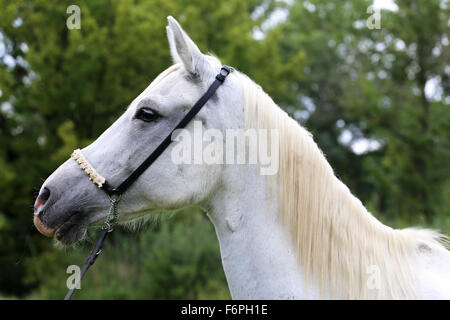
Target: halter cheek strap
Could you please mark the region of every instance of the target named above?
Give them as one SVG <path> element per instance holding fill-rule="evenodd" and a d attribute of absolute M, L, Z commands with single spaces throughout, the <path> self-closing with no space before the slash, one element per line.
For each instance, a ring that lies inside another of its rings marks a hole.
<path fill-rule="evenodd" d="M 140 166 L 135 169 L 117 188 L 113 188 L 106 180 L 102 188 L 108 195 L 116 194 L 123 194 L 137 179 L 164 151 L 172 142 L 172 135 L 174 131 L 185 127 L 198 113 L 207 102 L 214 94 L 220 85 L 222 85 L 226 78 L 233 70 L 231 67 L 225 65 L 221 68 L 220 73 L 216 75 L 215 80 L 210 86 L 202 97 L 198 100 L 184 117 L 149 156 L 142 162 Z"/>
<path fill-rule="evenodd" d="M 110 207 L 108 215 L 104 223 L 98 239 L 81 272 L 78 282 L 80 281 L 90 266 L 93 265 L 98 256 L 101 251 L 102 246 L 108 234 L 113 231 L 113 225 L 118 221 L 118 216 L 117 205 L 121 198 L 121 196 L 158 157 L 165 151 L 172 141 L 172 135 L 174 131 L 185 127 L 198 113 L 201 109 L 214 94 L 218 88 L 225 80 L 227 76 L 234 70 L 228 66 L 223 66 L 206 92 L 193 106 L 178 124 L 146 159 L 121 183 L 114 189 L 105 178 L 98 173 L 79 149 L 74 150 L 71 156 L 88 176 L 91 181 L 105 192 L 110 200 Z M 78 283 L 66 294 L 65 300 L 69 300 L 78 284 Z"/>

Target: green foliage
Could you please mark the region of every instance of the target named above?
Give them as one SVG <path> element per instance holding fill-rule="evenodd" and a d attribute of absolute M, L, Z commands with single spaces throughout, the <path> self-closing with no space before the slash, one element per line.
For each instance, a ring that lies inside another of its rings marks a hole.
<path fill-rule="evenodd" d="M 326 154 L 338 175 L 375 213 L 385 219 L 432 224 L 435 217 L 439 215 L 449 217 L 450 210 L 446 203 L 448 196 L 445 188 L 450 176 L 450 135 L 449 89 L 444 80 L 448 78 L 449 39 L 450 27 L 448 23 L 450 8 L 441 1 L 397 1 L 398 11 L 381 11 L 381 29 L 367 29 L 365 23 L 369 15 L 365 12 L 371 1 L 360 0 L 348 1 L 341 5 L 325 0 L 307 1 L 297 1 L 291 6 L 289 19 L 279 26 L 283 35 L 279 46 L 286 49 L 284 54 L 294 58 L 300 48 L 305 52 L 306 60 L 305 76 L 297 78 L 291 94 L 296 100 L 287 103 L 287 109 L 294 113 L 302 105 L 309 111 L 307 116 L 299 119 L 314 133 L 319 145 Z M 376 151 L 357 155 L 352 149 L 353 143 L 365 139 L 377 140 L 379 147 Z M 440 79 L 441 94 L 436 97 L 427 96 L 425 88 L 430 80 Z M 339 139 L 344 133 L 351 137 L 351 141 L 343 142 Z M 305 103 L 298 97 L 308 97 Z M 439 225 L 440 229 L 446 230 L 446 225 Z"/>
<path fill-rule="evenodd" d="M 381 29 L 368 30 L 365 25 L 369 0 L 336 1 L 316 0 L 287 2 L 271 0 L 188 1 L 178 0 L 81 0 L 76 3 L 81 9 L 81 30 L 66 29 L 66 9 L 74 1 L 16 0 L 0 0 L 0 295 L 5 296 L 60 299 L 66 292 L 67 265 L 83 263 L 92 242 L 76 248 L 60 250 L 36 232 L 32 225 L 32 205 L 36 192 L 45 178 L 77 148 L 89 144 L 115 120 L 154 77 L 171 64 L 165 30 L 167 14 L 176 17 L 204 52 L 213 51 L 223 62 L 237 67 L 256 81 L 283 107 L 311 131 L 338 175 L 378 218 L 395 228 L 419 224 L 450 231 L 450 143 L 449 5 L 442 0 L 397 0 L 398 11 L 381 11 Z M 198 212 L 185 212 L 142 233 L 115 232 L 107 249 L 88 275 L 77 298 L 153 298 L 230 298 L 221 266 L 217 241 L 211 224 Z M 377 140 L 379 147 L 362 153 L 355 152 L 354 144 L 368 139 Z M 275 10 L 288 12 L 287 18 L 274 26 L 267 28 L 267 20 Z M 431 79 L 439 84 L 440 93 L 434 97 L 427 96 L 425 89 Z M 262 39 L 254 39 L 254 30 L 265 31 Z"/>

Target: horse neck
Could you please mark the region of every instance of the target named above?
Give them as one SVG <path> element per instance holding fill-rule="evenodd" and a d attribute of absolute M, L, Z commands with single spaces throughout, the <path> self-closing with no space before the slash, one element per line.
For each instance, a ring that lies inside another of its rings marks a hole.
<path fill-rule="evenodd" d="M 306 287 L 302 271 L 295 257 L 295 252 L 288 235 L 282 226 L 279 219 L 277 199 L 270 200 L 266 191 L 266 176 L 259 175 L 258 170 L 254 170 L 245 165 L 236 166 L 227 173 L 224 183 L 212 197 L 209 204 L 209 215 L 215 228 L 219 240 L 223 267 L 226 275 L 231 294 L 234 299 L 300 299 L 317 297 L 316 291 Z"/>

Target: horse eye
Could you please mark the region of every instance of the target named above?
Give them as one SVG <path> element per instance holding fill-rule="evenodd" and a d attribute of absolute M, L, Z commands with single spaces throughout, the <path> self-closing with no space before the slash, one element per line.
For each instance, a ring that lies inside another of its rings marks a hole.
<path fill-rule="evenodd" d="M 135 118 L 139 119 L 146 122 L 152 122 L 157 120 L 160 116 L 157 112 L 149 108 L 140 108 L 136 113 Z"/>

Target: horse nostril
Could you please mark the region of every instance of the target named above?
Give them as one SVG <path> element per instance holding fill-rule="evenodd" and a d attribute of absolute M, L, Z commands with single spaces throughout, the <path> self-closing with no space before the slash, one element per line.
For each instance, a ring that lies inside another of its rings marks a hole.
<path fill-rule="evenodd" d="M 34 205 L 35 211 L 37 211 L 39 210 L 41 206 L 43 206 L 49 198 L 50 196 L 50 190 L 46 187 L 45 186 L 37 198 Z"/>
<path fill-rule="evenodd" d="M 50 197 L 50 190 L 46 187 L 44 187 L 44 188 L 39 196 L 39 198 L 40 198 L 45 201 Z"/>

